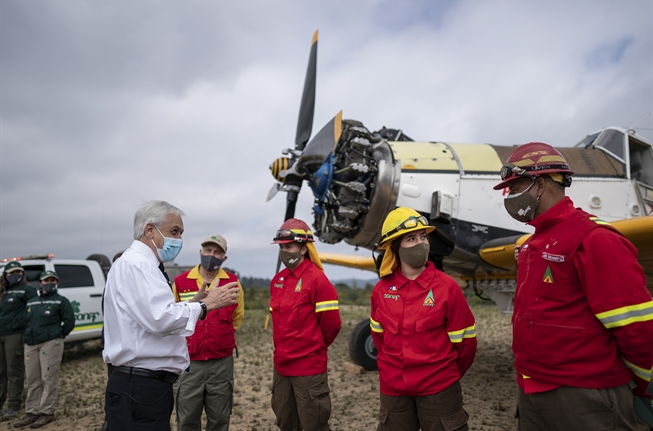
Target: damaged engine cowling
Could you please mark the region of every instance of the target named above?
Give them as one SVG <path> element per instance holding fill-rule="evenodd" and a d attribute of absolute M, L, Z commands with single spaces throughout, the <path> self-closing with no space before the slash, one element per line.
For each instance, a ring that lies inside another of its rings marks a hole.
<path fill-rule="evenodd" d="M 309 183 L 315 196 L 314 211 L 314 234 L 324 243 L 336 243 L 344 240 L 349 244 L 371 249 L 379 238 L 383 221 L 386 214 L 395 207 L 398 191 L 400 167 L 394 160 L 391 150 L 387 142 L 380 134 L 372 133 L 359 122 L 351 120 L 342 120 L 342 133 L 336 146 L 319 168 L 310 175 Z"/>

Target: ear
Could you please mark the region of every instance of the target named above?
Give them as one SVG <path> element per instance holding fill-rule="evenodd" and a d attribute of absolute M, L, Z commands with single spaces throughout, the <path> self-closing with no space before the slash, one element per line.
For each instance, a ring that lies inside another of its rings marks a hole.
<path fill-rule="evenodd" d="M 155 225 L 154 227 L 153 223 L 150 222 L 146 224 L 144 232 L 144 236 L 145 236 L 149 239 L 153 239 L 154 235 Z"/>
<path fill-rule="evenodd" d="M 223 260 L 223 262 L 227 260 L 228 258 L 228 256 L 226 255 L 224 255 Z"/>
<path fill-rule="evenodd" d="M 300 250 L 301 254 L 304 255 L 308 252 L 308 249 L 306 245 L 302 245 L 302 248 Z"/>

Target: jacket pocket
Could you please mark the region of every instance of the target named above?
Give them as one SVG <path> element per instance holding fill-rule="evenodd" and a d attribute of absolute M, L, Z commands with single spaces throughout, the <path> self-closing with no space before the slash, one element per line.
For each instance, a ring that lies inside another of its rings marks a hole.
<path fill-rule="evenodd" d="M 401 337 L 399 335 L 399 322 L 384 310 L 379 310 L 378 317 L 384 332 L 383 339 L 383 350 L 390 352 L 400 352 L 402 349 Z"/>
<path fill-rule="evenodd" d="M 441 417 L 440 419 L 445 430 L 448 431 L 464 430 L 468 429 L 467 425 L 468 417 L 468 413 L 463 409 L 454 414 L 446 417 Z"/>
<path fill-rule="evenodd" d="M 314 389 L 309 389 L 308 393 L 313 405 L 313 416 L 317 425 L 323 424 L 327 423 L 331 414 L 331 406 L 330 391 L 328 385 L 325 384 L 324 388 Z"/>
<path fill-rule="evenodd" d="M 441 337 L 446 334 L 444 327 L 444 309 L 439 313 L 434 313 L 441 310 L 433 310 L 433 313 L 429 313 L 429 315 L 420 319 L 415 322 L 415 334 L 419 341 L 414 347 L 416 352 L 428 353 L 432 353 L 442 350 L 443 346 Z"/>

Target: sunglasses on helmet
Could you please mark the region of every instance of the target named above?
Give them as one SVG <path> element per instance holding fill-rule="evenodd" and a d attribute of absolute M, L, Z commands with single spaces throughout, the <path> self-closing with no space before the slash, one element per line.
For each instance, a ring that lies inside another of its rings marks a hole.
<path fill-rule="evenodd" d="M 423 216 L 416 217 L 411 215 L 410 217 L 395 228 L 391 230 L 381 237 L 381 241 L 382 241 L 393 234 L 402 230 L 417 227 L 421 223 L 425 227 L 429 226 L 427 218 Z"/>
<path fill-rule="evenodd" d="M 514 165 L 510 163 L 505 163 L 500 171 L 500 176 L 502 181 L 504 181 L 512 175 L 513 173 L 515 176 L 527 178 L 534 179 L 538 176 L 530 174 L 526 169 Z"/>
<path fill-rule="evenodd" d="M 289 241 L 287 240 L 299 242 L 310 241 L 313 237 L 311 233 L 307 233 L 301 234 L 288 229 L 284 229 L 282 230 L 278 230 L 274 239 L 274 241 Z"/>

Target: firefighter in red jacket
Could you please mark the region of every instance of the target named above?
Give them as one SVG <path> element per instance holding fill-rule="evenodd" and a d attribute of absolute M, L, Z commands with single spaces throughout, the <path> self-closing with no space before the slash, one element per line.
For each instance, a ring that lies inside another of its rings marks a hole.
<path fill-rule="evenodd" d="M 221 268 L 222 264 L 227 260 L 227 241 L 220 235 L 214 235 L 205 239 L 201 245 L 199 265 L 175 278 L 173 288 L 177 301 L 201 300 L 211 288 L 238 281 L 239 293 L 237 304 L 208 312 L 203 320 L 198 321 L 193 335 L 187 337 L 188 347 L 191 363 L 188 372 L 183 373 L 174 386 L 178 424 L 178 431 L 197 431 L 201 429 L 202 410 L 206 410 L 207 422 L 206 431 L 228 431 L 232 406 L 234 363 L 232 354 L 235 347 L 235 332 L 242 322 L 244 315 L 244 296 L 242 287 L 237 277 Z"/>
<path fill-rule="evenodd" d="M 292 218 L 283 223 L 275 236 L 273 244 L 278 244 L 280 248 L 280 258 L 286 267 L 272 278 L 270 289 L 270 308 L 273 324 L 274 358 L 274 372 L 271 404 L 281 431 L 330 431 L 328 420 L 331 412 L 331 404 L 327 373 L 327 348 L 335 339 L 340 330 L 341 322 L 336 291 L 323 272 L 323 268 L 314 246 L 313 234 L 307 224 L 300 220 Z"/>
<path fill-rule="evenodd" d="M 370 330 L 378 352 L 377 359 L 380 383 L 380 409 L 378 431 L 456 430 L 461 431 L 467 430 L 468 414 L 463 408 L 461 387 L 459 381 L 472 364 L 477 345 L 475 320 L 460 288 L 452 278 L 435 268 L 428 258 L 430 247 L 428 236 L 435 228 L 428 225 L 427 219 L 411 208 L 399 207 L 389 213 L 384 222 L 379 250 L 384 250 L 380 271 L 381 278 L 372 292 L 371 303 Z"/>
<path fill-rule="evenodd" d="M 573 202 L 565 195 L 565 187 L 570 186 L 573 173 L 561 153 L 545 143 L 529 143 L 518 147 L 511 153 L 501 171 L 501 182 L 494 189 L 510 189 L 504 202 L 507 211 L 514 218 L 535 227 L 535 233 L 522 245 L 517 258 L 517 281 L 513 318 L 513 349 L 517 374 L 519 430 L 638 430 L 633 406 L 633 394 L 645 397 L 653 361 L 653 302 L 645 286 L 645 275 L 637 260 L 637 249 L 606 222 L 573 206 Z"/>

